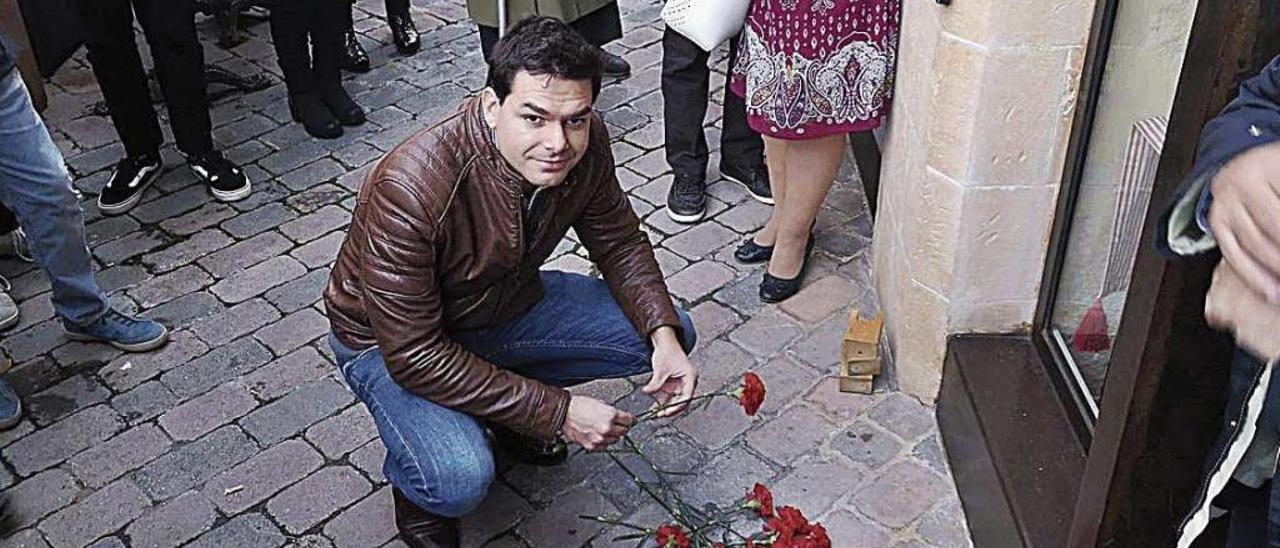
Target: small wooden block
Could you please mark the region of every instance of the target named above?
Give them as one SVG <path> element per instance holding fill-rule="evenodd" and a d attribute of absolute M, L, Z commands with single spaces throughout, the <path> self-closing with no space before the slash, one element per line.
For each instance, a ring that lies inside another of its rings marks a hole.
<path fill-rule="evenodd" d="M 875 360 L 879 359 L 879 343 L 884 322 L 883 312 L 875 318 L 869 320 L 861 318 L 860 310 L 855 309 L 851 311 L 847 328 L 842 340 L 842 354 L 844 362 Z"/>
<path fill-rule="evenodd" d="M 874 375 L 855 375 L 845 376 L 843 375 L 839 377 L 839 388 L 841 392 L 850 393 L 854 393 L 869 394 L 873 393 L 873 389 Z"/>
<path fill-rule="evenodd" d="M 882 360 L 878 358 L 860 359 L 848 360 L 843 363 L 841 367 L 841 375 L 845 376 L 862 375 L 878 375 L 882 373 Z"/>

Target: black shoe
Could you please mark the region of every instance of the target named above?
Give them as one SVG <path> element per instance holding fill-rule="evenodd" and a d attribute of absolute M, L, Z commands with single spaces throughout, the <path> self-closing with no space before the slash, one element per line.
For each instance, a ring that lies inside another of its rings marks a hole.
<path fill-rule="evenodd" d="M 766 303 L 777 303 L 785 300 L 793 296 L 800 291 L 809 263 L 809 259 L 814 246 L 814 238 L 811 233 L 806 244 L 805 254 L 800 271 L 794 278 L 786 279 L 777 277 L 765 272 L 759 288 L 759 294 L 762 301 Z"/>
<path fill-rule="evenodd" d="M 667 203 L 667 212 L 671 219 L 679 223 L 695 223 L 704 217 L 706 208 L 705 177 L 697 174 L 685 175 L 677 174 L 673 181 L 668 194 Z"/>
<path fill-rule="evenodd" d="M 290 112 L 294 121 L 302 123 L 307 133 L 315 137 L 323 139 L 334 139 L 340 137 L 343 133 L 342 127 L 327 106 L 319 93 L 302 93 L 300 94 L 291 94 L 289 98 Z"/>
<path fill-rule="evenodd" d="M 722 162 L 720 168 L 721 173 L 724 178 L 742 185 L 755 200 L 768 205 L 775 205 L 771 192 L 770 181 L 767 167 L 763 165 L 758 165 L 748 168 L 743 168 L 734 163 Z"/>
<path fill-rule="evenodd" d="M 192 172 L 206 184 L 214 197 L 218 200 L 224 202 L 231 202 L 240 200 L 249 196 L 251 192 L 251 185 L 248 178 L 241 169 L 229 161 L 219 151 L 211 151 L 205 154 L 188 156 L 188 164 Z"/>
<path fill-rule="evenodd" d="M 621 57 L 601 48 L 598 48 L 603 64 L 602 76 L 616 78 L 624 78 L 630 75 L 632 70 L 630 65 L 626 60 Z"/>
<path fill-rule="evenodd" d="M 518 462 L 538 466 L 556 466 L 564 463 L 568 457 L 568 445 L 563 439 L 558 437 L 553 440 L 543 440 L 523 435 L 496 424 L 490 424 L 489 427 L 497 444 L 503 448 L 505 452 Z"/>
<path fill-rule="evenodd" d="M 420 50 L 421 46 L 420 36 L 409 13 L 407 12 L 402 14 L 388 14 L 388 23 L 391 29 L 394 43 L 398 51 L 402 54 L 407 55 L 415 53 Z"/>
<path fill-rule="evenodd" d="M 765 262 L 771 259 L 774 247 L 772 246 L 764 246 L 756 243 L 753 238 L 750 238 L 739 246 L 734 255 L 735 259 L 742 264 L 757 264 Z"/>
<path fill-rule="evenodd" d="M 153 184 L 161 173 L 163 167 L 160 155 L 156 154 L 136 157 L 126 157 L 118 162 L 114 171 L 98 198 L 98 207 L 105 215 L 118 215 L 126 212 L 136 205 L 149 186 Z"/>
<path fill-rule="evenodd" d="M 394 515 L 397 528 L 401 539 L 411 548 L 457 548 L 460 544 L 459 520 L 433 514 L 419 507 L 411 501 L 397 488 L 393 486 Z"/>
<path fill-rule="evenodd" d="M 358 126 L 366 122 L 366 116 L 364 110 L 349 96 L 341 84 L 329 87 L 322 92 L 322 99 L 325 105 L 342 126 Z"/>
<path fill-rule="evenodd" d="M 356 33 L 352 30 L 347 30 L 344 34 L 344 41 L 342 55 L 342 68 L 351 72 L 362 73 L 366 73 L 371 70 L 370 59 L 357 37 Z"/>

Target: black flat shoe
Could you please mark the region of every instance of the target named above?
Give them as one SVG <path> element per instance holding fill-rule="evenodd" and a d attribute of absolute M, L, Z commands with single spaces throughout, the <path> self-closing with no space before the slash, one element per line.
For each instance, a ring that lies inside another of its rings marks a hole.
<path fill-rule="evenodd" d="M 315 137 L 323 139 L 334 139 L 340 137 L 343 133 L 341 125 L 326 105 L 319 93 L 303 93 L 290 96 L 289 101 L 291 115 L 294 121 L 302 123 L 307 133 Z"/>
<path fill-rule="evenodd" d="M 347 30 L 344 34 L 344 40 L 342 54 L 342 68 L 348 71 L 358 73 L 368 73 L 371 69 L 371 64 L 367 53 L 359 41 L 355 32 L 351 30 Z"/>
<path fill-rule="evenodd" d="M 734 253 L 734 257 L 739 263 L 748 265 L 766 262 L 772 257 L 774 246 L 764 246 L 756 243 L 753 238 L 750 238 L 740 245 Z"/>
<path fill-rule="evenodd" d="M 391 29 L 394 43 L 397 49 L 401 54 L 408 55 L 418 52 L 421 47 L 421 43 L 419 33 L 415 26 L 410 14 L 408 12 L 401 14 L 388 14 L 388 23 Z"/>
<path fill-rule="evenodd" d="M 364 110 L 354 101 L 340 85 L 335 85 L 329 87 L 322 92 L 322 98 L 325 105 L 342 126 L 358 126 L 366 122 L 366 116 Z"/>
<path fill-rule="evenodd" d="M 794 278 L 786 279 L 777 277 L 765 272 L 759 290 L 760 299 L 766 303 L 777 303 L 785 300 L 793 296 L 801 290 L 804 278 L 809 264 L 809 260 L 814 246 L 814 238 L 810 235 L 806 247 L 804 260 L 799 273 Z"/>
<path fill-rule="evenodd" d="M 489 424 L 490 429 L 498 445 L 517 462 L 538 466 L 556 466 L 564 463 L 568 457 L 568 447 L 564 439 L 558 437 L 553 440 L 543 440 L 523 435 L 496 424 Z"/>
<path fill-rule="evenodd" d="M 393 486 L 393 494 L 395 522 L 401 539 L 411 548 L 458 548 L 460 543 L 459 520 L 433 514 L 417 506 L 411 501 L 397 488 Z"/>

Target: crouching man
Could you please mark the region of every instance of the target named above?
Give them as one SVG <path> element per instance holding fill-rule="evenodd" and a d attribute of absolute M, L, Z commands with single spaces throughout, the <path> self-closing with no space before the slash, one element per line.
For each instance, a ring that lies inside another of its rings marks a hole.
<path fill-rule="evenodd" d="M 517 460 L 544 465 L 563 462 L 568 452 L 564 438 L 589 450 L 603 449 L 626 435 L 635 417 L 596 399 L 570 394 L 565 387 L 593 380 L 652 373 L 644 390 L 673 415 L 694 392 L 698 373 L 687 357 L 696 336 L 687 314 L 674 308 L 649 242 L 617 181 L 606 126 L 591 108 L 600 86 L 601 62 L 594 49 L 564 23 L 547 17 L 518 22 L 496 46 L 490 64 L 489 87 L 439 123 L 413 136 L 386 156 L 362 185 L 353 220 L 325 292 L 335 355 L 347 382 L 371 412 L 388 452 L 383 471 L 394 487 L 397 527 L 411 547 L 457 547 L 459 518 L 479 506 L 496 472 L 486 430 Z M 572 227 L 605 279 L 539 269 Z"/>

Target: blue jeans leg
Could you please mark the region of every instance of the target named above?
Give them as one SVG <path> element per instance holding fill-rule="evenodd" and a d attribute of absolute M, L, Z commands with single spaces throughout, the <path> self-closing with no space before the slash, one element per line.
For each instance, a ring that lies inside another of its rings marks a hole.
<path fill-rule="evenodd" d="M 53 308 L 63 319 L 78 324 L 92 323 L 107 311 L 107 303 L 94 277 L 93 265 L 86 242 L 82 212 L 71 189 L 71 182 L 59 151 L 33 107 L 24 84 L 16 70 L 0 78 L 0 201 L 16 215 L 29 240 L 29 247 L 37 263 L 51 279 Z"/>

